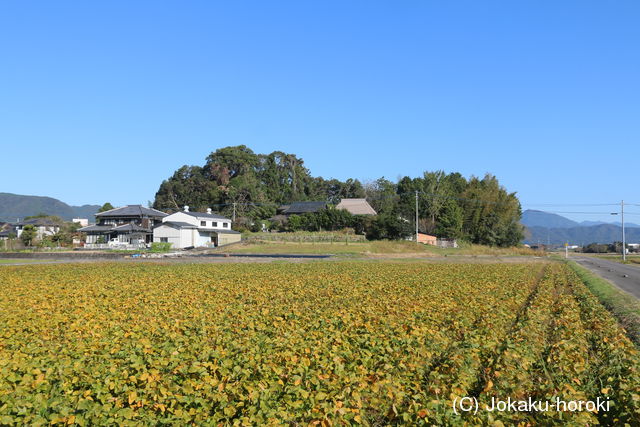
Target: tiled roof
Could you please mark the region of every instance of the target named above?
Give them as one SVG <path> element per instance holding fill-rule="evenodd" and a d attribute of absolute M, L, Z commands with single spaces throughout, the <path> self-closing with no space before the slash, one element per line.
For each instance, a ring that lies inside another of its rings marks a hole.
<path fill-rule="evenodd" d="M 34 218 L 18 222 L 16 225 L 20 226 L 29 225 L 39 226 L 58 227 L 61 225 L 57 222 L 45 217 L 46 218 Z"/>
<path fill-rule="evenodd" d="M 179 228 L 197 228 L 196 226 L 185 222 L 171 221 L 166 221 L 160 224 L 161 225 L 167 225 Z"/>
<path fill-rule="evenodd" d="M 164 217 L 168 215 L 163 212 L 150 208 L 144 207 L 141 205 L 126 205 L 128 206 L 121 207 L 98 213 L 94 216 L 99 217 L 110 217 L 135 216 L 140 217 L 144 216 L 155 217 Z"/>
<path fill-rule="evenodd" d="M 125 224 L 113 227 L 113 231 L 120 232 L 124 231 L 135 232 L 150 232 L 150 230 L 146 228 L 140 226 L 133 223 L 128 223 L 130 224 Z"/>
<path fill-rule="evenodd" d="M 105 226 L 95 225 L 89 225 L 91 226 L 83 227 L 78 229 L 79 232 L 105 232 L 110 230 L 114 227 L 109 225 Z"/>
<path fill-rule="evenodd" d="M 83 232 L 96 232 L 100 233 L 121 232 L 143 232 L 147 233 L 152 232 L 148 229 L 140 226 L 133 223 L 126 223 L 128 224 L 116 225 L 93 225 L 85 227 L 78 229 L 78 231 Z"/>

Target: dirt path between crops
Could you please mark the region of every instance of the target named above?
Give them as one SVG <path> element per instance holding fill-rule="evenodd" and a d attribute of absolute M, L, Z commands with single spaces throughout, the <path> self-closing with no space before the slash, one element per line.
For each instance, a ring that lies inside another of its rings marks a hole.
<path fill-rule="evenodd" d="M 593 257 L 579 257 L 572 259 L 582 266 L 588 269 L 595 274 L 611 282 L 619 288 L 633 295 L 640 299 L 640 267 L 632 266 Z"/>

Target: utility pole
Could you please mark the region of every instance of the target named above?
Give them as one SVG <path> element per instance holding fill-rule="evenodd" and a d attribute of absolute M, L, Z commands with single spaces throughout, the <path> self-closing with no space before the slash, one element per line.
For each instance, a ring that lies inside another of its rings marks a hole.
<path fill-rule="evenodd" d="M 621 204 L 621 215 L 622 235 L 622 247 L 623 261 L 626 261 L 626 248 L 625 235 L 624 214 L 624 202 L 622 199 Z"/>
<path fill-rule="evenodd" d="M 419 243 L 418 238 L 419 231 L 418 230 L 418 190 L 416 190 L 415 193 L 415 208 L 416 214 L 415 223 L 416 241 L 417 245 Z"/>
<path fill-rule="evenodd" d="M 235 223 L 236 213 L 236 204 L 234 201 L 233 205 L 233 209 L 232 222 Z"/>
<path fill-rule="evenodd" d="M 547 250 L 548 248 L 549 246 L 550 248 L 550 230 L 547 226 Z"/>

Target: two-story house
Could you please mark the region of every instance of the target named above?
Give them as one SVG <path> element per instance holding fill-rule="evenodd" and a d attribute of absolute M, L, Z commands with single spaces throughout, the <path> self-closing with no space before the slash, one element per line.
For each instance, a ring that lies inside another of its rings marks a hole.
<path fill-rule="evenodd" d="M 153 238 L 154 242 L 166 242 L 172 244 L 172 248 L 177 249 L 192 247 L 211 247 L 224 245 L 241 241 L 241 234 L 231 229 L 231 219 L 212 213 L 210 208 L 206 213 L 200 212 L 190 212 L 188 206 L 184 206 L 184 211 L 174 213 L 163 218 L 162 223 L 154 228 Z"/>
<path fill-rule="evenodd" d="M 81 228 L 78 231 L 86 233 L 86 244 L 107 243 L 111 241 L 116 241 L 123 244 L 143 244 L 150 243 L 153 239 L 153 230 L 154 226 L 160 223 L 167 214 L 163 212 L 150 208 L 143 207 L 142 205 L 130 205 L 98 213 L 95 215 L 97 224 Z"/>
<path fill-rule="evenodd" d="M 15 224 L 15 233 L 17 237 L 20 237 L 22 233 L 25 226 L 30 225 L 34 227 L 36 231 L 36 236 L 38 240 L 42 239 L 46 236 L 50 236 L 54 235 L 59 232 L 61 223 L 47 217 L 42 217 L 40 218 L 33 218 L 26 220 L 20 221 Z"/>

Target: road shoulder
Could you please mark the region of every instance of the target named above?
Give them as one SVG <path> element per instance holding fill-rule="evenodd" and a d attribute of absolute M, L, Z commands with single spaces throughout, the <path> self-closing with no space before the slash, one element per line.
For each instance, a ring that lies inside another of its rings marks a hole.
<path fill-rule="evenodd" d="M 574 261 L 568 261 L 567 265 L 573 269 L 587 287 L 616 318 L 636 345 L 640 346 L 640 300 L 633 295 L 620 288 L 610 281 L 604 278 L 594 271 Z"/>

